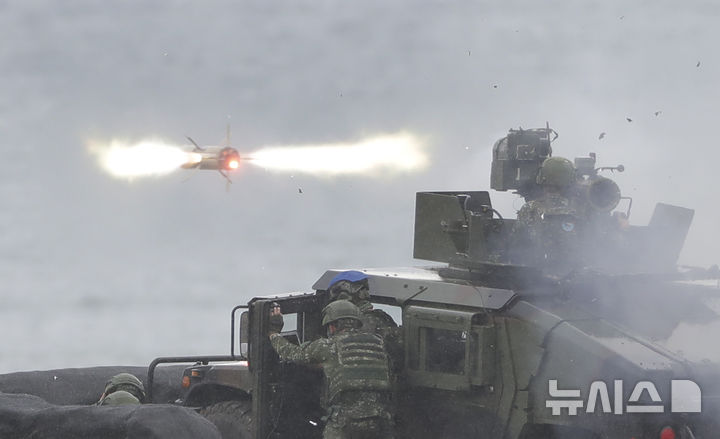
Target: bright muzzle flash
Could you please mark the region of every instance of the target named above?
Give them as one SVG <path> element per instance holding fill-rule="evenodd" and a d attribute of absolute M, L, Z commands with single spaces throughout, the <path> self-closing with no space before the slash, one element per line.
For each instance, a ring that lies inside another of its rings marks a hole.
<path fill-rule="evenodd" d="M 361 174 L 380 172 L 410 172 L 424 168 L 428 161 L 422 150 L 422 144 L 416 137 L 408 133 L 401 133 L 392 135 L 385 135 L 364 139 L 354 143 L 344 143 L 309 145 L 294 145 L 267 147 L 260 149 L 249 154 L 252 164 L 272 171 L 297 172 L 326 175 Z"/>

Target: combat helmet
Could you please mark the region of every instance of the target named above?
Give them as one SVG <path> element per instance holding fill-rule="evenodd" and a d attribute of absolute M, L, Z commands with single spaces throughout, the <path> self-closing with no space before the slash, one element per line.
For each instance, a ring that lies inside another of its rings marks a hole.
<path fill-rule="evenodd" d="M 562 157 L 550 157 L 544 160 L 538 172 L 536 180 L 537 184 L 542 185 L 547 185 L 559 187 L 566 187 L 571 185 L 576 179 L 575 172 L 575 167 L 571 161 Z"/>
<path fill-rule="evenodd" d="M 358 306 L 362 303 L 368 300 L 370 296 L 368 286 L 368 276 L 362 272 L 354 270 L 348 270 L 337 274 L 330 282 L 328 288 L 330 300 L 349 300 Z"/>
<path fill-rule="evenodd" d="M 109 395 L 115 392 L 120 391 L 128 392 L 136 397 L 138 400 L 143 401 L 145 398 L 145 392 L 143 384 L 137 377 L 129 373 L 121 373 L 112 377 L 106 384 L 104 392 L 105 395 Z"/>
<path fill-rule="evenodd" d="M 352 319 L 361 324 L 359 308 L 351 302 L 347 300 L 336 300 L 325 307 L 322 311 L 322 325 L 324 326 L 342 319 Z"/>
<path fill-rule="evenodd" d="M 118 390 L 108 395 L 102 399 L 98 405 L 105 406 L 132 405 L 137 405 L 141 404 L 141 401 L 131 393 L 123 390 Z"/>

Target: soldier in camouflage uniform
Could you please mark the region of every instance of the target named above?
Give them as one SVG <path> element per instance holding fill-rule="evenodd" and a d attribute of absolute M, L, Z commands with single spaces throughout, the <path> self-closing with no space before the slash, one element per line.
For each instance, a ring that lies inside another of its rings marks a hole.
<path fill-rule="evenodd" d="M 359 331 L 361 324 L 359 308 L 347 300 L 336 300 L 324 308 L 322 324 L 327 328 L 328 337 L 305 343 L 299 346 L 290 343 L 279 334 L 282 327 L 282 315 L 278 306 L 272 310 L 270 341 L 281 359 L 299 364 L 322 366 L 326 381 L 325 404 L 327 413 L 323 439 L 393 439 L 392 418 L 389 408 L 390 390 L 390 373 L 388 356 L 382 339 L 376 335 Z"/>
<path fill-rule="evenodd" d="M 136 400 L 138 405 L 145 400 L 145 393 L 143 383 L 134 375 L 127 373 L 120 373 L 110 378 L 107 382 L 103 393 L 98 401 L 97 405 L 117 405 L 119 400 L 121 404 L 128 404 L 131 399 L 126 396 L 130 396 Z M 109 401 L 106 400 L 116 392 L 123 392 L 122 394 L 114 397 Z"/>
<path fill-rule="evenodd" d="M 380 309 L 375 309 L 370 301 L 370 295 L 368 277 L 365 273 L 359 271 L 352 270 L 339 273 L 330 281 L 328 289 L 330 301 L 341 300 L 349 300 L 359 308 L 362 324 L 361 331 L 373 333 L 382 337 L 392 354 L 401 344 L 400 337 L 400 331 L 397 325 L 390 315 Z"/>
<path fill-rule="evenodd" d="M 514 256 L 516 262 L 542 266 L 552 272 L 567 271 L 578 262 L 578 243 L 577 214 L 568 197 L 568 192 L 576 181 L 574 165 L 567 159 L 560 157 L 550 157 L 543 162 L 536 180 L 543 190 L 542 196 L 526 203 L 519 211 L 513 232 L 520 253 Z"/>

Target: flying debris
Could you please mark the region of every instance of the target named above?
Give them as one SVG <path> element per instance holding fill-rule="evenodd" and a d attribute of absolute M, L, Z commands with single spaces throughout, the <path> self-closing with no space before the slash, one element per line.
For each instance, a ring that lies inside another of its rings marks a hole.
<path fill-rule="evenodd" d="M 699 60 L 696 65 L 696 67 L 700 67 L 701 63 Z"/>
<path fill-rule="evenodd" d="M 658 115 L 662 114 L 662 111 L 660 110 L 656 111 L 654 113 L 655 116 L 660 116 Z"/>
<path fill-rule="evenodd" d="M 303 192 L 302 188 L 298 188 L 298 192 L 299 194 L 303 194 Z"/>
<path fill-rule="evenodd" d="M 627 122 L 632 122 L 633 121 L 630 117 L 626 117 Z"/>
<path fill-rule="evenodd" d="M 601 140 L 605 137 L 606 133 L 605 132 L 601 132 L 599 135 L 598 139 Z"/>

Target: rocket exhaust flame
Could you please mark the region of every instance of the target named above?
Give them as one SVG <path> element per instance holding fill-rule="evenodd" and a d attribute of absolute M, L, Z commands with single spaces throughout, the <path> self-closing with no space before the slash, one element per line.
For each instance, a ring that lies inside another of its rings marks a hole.
<path fill-rule="evenodd" d="M 167 143 L 163 141 L 154 139 L 149 139 L 134 143 L 130 143 L 119 140 L 113 140 L 106 144 L 90 143 L 89 150 L 97 156 L 103 169 L 115 177 L 129 178 L 165 175 L 178 169 L 183 165 L 189 163 L 196 163 L 202 158 L 199 154 L 183 150 L 180 146 Z"/>
<path fill-rule="evenodd" d="M 378 172 L 408 172 L 421 169 L 429 163 L 421 148 L 421 142 L 411 134 L 401 133 L 370 138 L 353 143 L 306 145 L 293 145 L 266 147 L 242 156 L 233 148 L 206 147 L 201 151 L 188 151 L 186 146 L 168 143 L 158 139 L 150 139 L 132 143 L 116 140 L 106 143 L 90 143 L 89 148 L 98 158 L 103 169 L 117 178 L 131 178 L 165 175 L 179 169 L 213 169 L 222 171 L 233 171 L 239 168 L 240 160 L 275 172 L 300 172 L 318 175 L 368 174 Z"/>
<path fill-rule="evenodd" d="M 352 143 L 266 147 L 251 153 L 252 164 L 269 170 L 331 175 L 371 173 L 375 171 L 396 172 L 406 172 L 421 169 L 427 165 L 428 159 L 421 150 L 421 142 L 410 134 L 403 133 L 399 134 L 379 136 Z"/>

